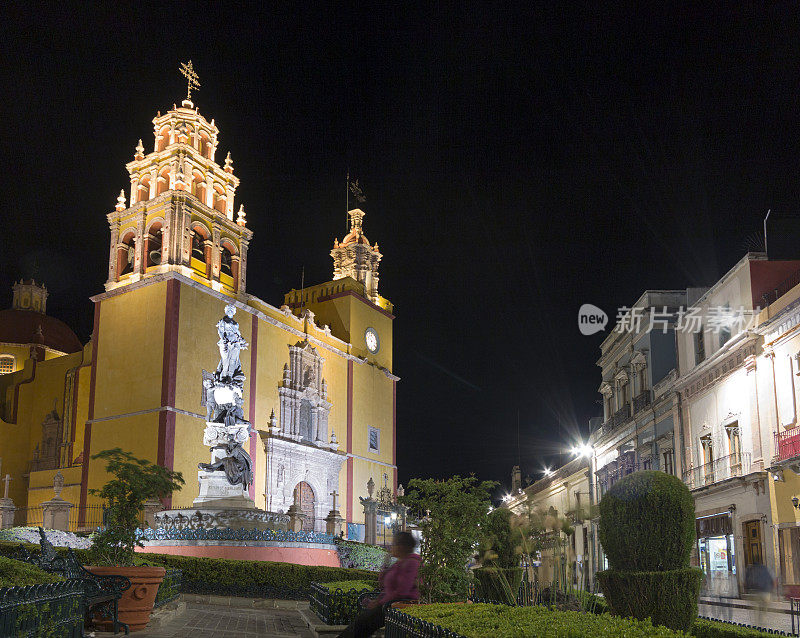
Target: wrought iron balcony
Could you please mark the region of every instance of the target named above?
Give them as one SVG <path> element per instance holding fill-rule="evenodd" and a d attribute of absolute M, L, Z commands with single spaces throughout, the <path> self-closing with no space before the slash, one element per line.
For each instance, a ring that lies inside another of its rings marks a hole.
<path fill-rule="evenodd" d="M 650 395 L 650 391 L 646 390 L 634 398 L 633 403 L 633 410 L 634 414 L 638 413 L 643 410 L 649 406 L 651 402 Z"/>
<path fill-rule="evenodd" d="M 604 435 L 609 433 L 617 428 L 627 421 L 631 416 L 630 404 L 626 404 L 612 415 L 609 418 L 603 425 L 603 433 Z"/>
<path fill-rule="evenodd" d="M 697 489 L 732 478 L 746 475 L 750 471 L 751 457 L 749 453 L 740 454 L 733 454 L 719 458 L 698 467 L 685 471 L 683 475 L 683 482 L 691 489 Z"/>
<path fill-rule="evenodd" d="M 800 456 L 800 428 L 793 428 L 793 429 L 775 434 L 775 452 L 778 460 L 783 461 Z"/>

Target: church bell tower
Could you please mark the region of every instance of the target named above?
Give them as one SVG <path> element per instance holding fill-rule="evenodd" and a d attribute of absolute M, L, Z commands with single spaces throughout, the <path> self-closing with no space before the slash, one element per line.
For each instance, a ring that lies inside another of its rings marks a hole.
<path fill-rule="evenodd" d="M 247 228 L 243 204 L 235 214 L 234 197 L 240 180 L 235 176 L 230 151 L 221 165 L 214 160 L 219 148 L 218 130 L 213 119 L 209 122 L 191 101 L 191 90 L 200 86 L 190 60 L 181 70 L 188 80 L 187 96 L 180 105 L 154 117 L 154 148 L 147 155 L 141 139 L 136 147 L 134 159 L 126 165 L 130 178 L 129 205 L 122 190 L 114 211 L 108 214 L 111 238 L 106 291 L 169 271 L 177 271 L 218 291 L 234 296 L 245 293 L 247 249 L 253 233 Z"/>
<path fill-rule="evenodd" d="M 363 284 L 366 297 L 379 306 L 378 281 L 378 266 L 382 256 L 376 243 L 372 247 L 364 234 L 362 225 L 365 212 L 357 208 L 347 212 L 350 219 L 350 231 L 344 238 L 340 244 L 336 239 L 331 254 L 334 264 L 333 281 L 349 277 Z"/>

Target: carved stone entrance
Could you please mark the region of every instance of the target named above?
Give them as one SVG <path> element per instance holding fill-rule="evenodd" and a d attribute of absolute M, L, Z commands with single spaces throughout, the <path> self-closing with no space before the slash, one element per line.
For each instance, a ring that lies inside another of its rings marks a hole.
<path fill-rule="evenodd" d="M 305 516 L 303 524 L 303 531 L 314 531 L 315 523 L 315 496 L 312 487 L 304 481 L 300 481 L 294 489 L 294 502 L 299 505 L 301 511 Z"/>

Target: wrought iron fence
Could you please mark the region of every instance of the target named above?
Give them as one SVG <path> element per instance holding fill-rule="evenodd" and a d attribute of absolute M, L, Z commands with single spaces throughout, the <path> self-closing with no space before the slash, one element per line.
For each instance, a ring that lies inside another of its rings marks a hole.
<path fill-rule="evenodd" d="M 182 584 L 182 570 L 178 569 L 167 569 L 164 579 L 159 587 L 154 604 L 154 608 L 158 608 L 166 604 L 175 600 L 180 596 Z"/>
<path fill-rule="evenodd" d="M 633 410 L 634 414 L 638 413 L 646 408 L 650 405 L 650 391 L 646 390 L 634 398 L 633 403 Z"/>
<path fill-rule="evenodd" d="M 12 636 L 20 638 L 33 638 L 45 635 L 57 638 L 81 638 L 84 620 L 83 597 L 83 585 L 80 580 L 72 579 L 54 583 L 20 587 L 0 588 L 0 636 Z"/>
<path fill-rule="evenodd" d="M 101 505 L 73 506 L 69 514 L 69 526 L 67 531 L 73 532 L 84 531 L 91 531 L 103 525 L 105 521 L 105 507 Z M 18 507 L 14 514 L 14 525 L 24 527 L 36 527 L 44 525 L 44 512 L 42 506 Z"/>
<path fill-rule="evenodd" d="M 779 460 L 786 460 L 800 455 L 800 428 L 792 428 L 794 429 L 775 434 L 775 451 Z"/>
<path fill-rule="evenodd" d="M 746 475 L 750 472 L 751 460 L 750 452 L 742 454 L 731 454 L 727 456 L 721 457 L 703 465 L 687 470 L 683 475 L 683 480 L 690 489 L 695 489 L 723 481 L 732 478 Z"/>
<path fill-rule="evenodd" d="M 309 595 L 310 599 L 310 609 L 324 622 L 329 625 L 348 625 L 355 619 L 360 610 L 360 602 L 365 597 L 377 597 L 379 592 L 366 588 L 359 590 L 349 590 L 345 591 L 340 588 L 332 590 L 317 582 L 311 584 Z"/>
<path fill-rule="evenodd" d="M 314 532 L 275 530 L 213 528 L 209 529 L 201 528 L 163 528 L 153 529 L 148 527 L 143 529 L 137 529 L 137 538 L 146 541 L 169 540 L 224 540 L 247 541 L 271 541 L 334 544 L 334 536 L 329 534 Z"/>
<path fill-rule="evenodd" d="M 461 635 L 442 627 L 411 616 L 398 609 L 390 607 L 386 615 L 385 638 L 465 638 Z"/>

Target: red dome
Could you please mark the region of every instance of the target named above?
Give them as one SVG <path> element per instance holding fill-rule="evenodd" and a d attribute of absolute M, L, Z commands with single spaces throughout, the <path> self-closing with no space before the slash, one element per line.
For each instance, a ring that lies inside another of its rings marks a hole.
<path fill-rule="evenodd" d="M 59 319 L 30 310 L 7 309 L 0 311 L 0 343 L 26 344 L 40 343 L 55 350 L 69 354 L 80 351 L 83 347 L 77 336 L 70 327 Z M 41 325 L 42 338 L 37 336 L 37 331 Z"/>

